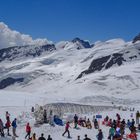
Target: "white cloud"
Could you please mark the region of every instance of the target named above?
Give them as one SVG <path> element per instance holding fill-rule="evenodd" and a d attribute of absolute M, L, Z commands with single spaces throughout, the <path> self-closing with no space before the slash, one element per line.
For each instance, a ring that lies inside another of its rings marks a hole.
<path fill-rule="evenodd" d="M 2 22 L 0 22 L 0 48 L 4 48 L 14 46 L 29 45 L 45 45 L 43 44 L 53 43 L 51 42 L 46 39 L 40 39 L 40 38 L 33 40 L 31 36 L 29 35 L 21 34 L 20 32 L 12 30 L 5 24 Z"/>

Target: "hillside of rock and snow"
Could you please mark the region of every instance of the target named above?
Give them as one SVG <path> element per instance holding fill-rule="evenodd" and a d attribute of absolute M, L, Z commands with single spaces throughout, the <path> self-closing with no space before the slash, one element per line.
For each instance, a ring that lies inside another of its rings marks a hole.
<path fill-rule="evenodd" d="M 96 101 L 95 100 L 99 101 L 103 99 L 107 102 L 110 102 L 113 97 L 115 102 L 119 102 L 120 98 L 128 101 L 129 103 L 129 99 L 134 99 L 137 103 L 140 100 L 138 96 L 139 92 L 140 84 L 139 70 L 140 64 L 140 45 L 139 41 L 134 43 L 130 42 L 126 42 L 121 39 L 117 39 L 109 40 L 105 42 L 95 42 L 93 46 L 87 41 L 82 40 L 78 38 L 76 38 L 71 41 L 64 41 L 54 44 L 47 44 L 43 46 L 18 46 L 2 49 L 0 51 L 0 88 L 1 90 L 31 93 L 46 96 L 49 101 L 61 100 L 82 101 L 84 102 L 90 100 L 90 104 Z"/>
<path fill-rule="evenodd" d="M 83 105 L 97 105 L 94 109 L 97 114 L 98 106 L 106 106 L 119 105 L 131 107 L 138 107 L 140 103 L 140 95 L 139 97 L 140 88 L 140 35 L 136 36 L 133 41 L 127 42 L 121 39 L 114 39 L 103 42 L 99 41 L 91 44 L 89 41 L 76 38 L 70 41 L 61 41 L 57 43 L 53 43 L 45 40 L 43 43 L 36 43 L 36 41 L 27 36 L 21 35 L 17 32 L 14 32 L 15 36 L 14 41 L 18 35 L 20 39 L 20 43 L 13 46 L 3 48 L 1 45 L 0 54 L 0 110 L 3 115 L 6 110 L 10 111 L 12 119 L 17 116 L 20 121 L 18 132 L 22 131 L 19 140 L 21 140 L 24 135 L 23 127 L 29 119 L 33 127 L 34 124 L 34 119 L 29 114 L 31 106 L 35 106 L 35 104 L 44 105 L 53 103 L 57 104 L 69 103 L 78 110 L 87 111 L 86 107 Z M 34 127 L 32 129 L 39 134 L 42 130 L 45 134 L 44 128 L 56 139 L 63 131 L 63 128 L 57 127 L 53 130 L 50 126 L 42 125 L 40 131 Z M 83 136 L 86 131 L 90 136 L 93 133 L 82 128 L 78 133 Z M 14 33 L 3 24 L 0 28 L 10 34 Z M 132 112 L 128 112 L 123 115 L 128 118 Z M 112 110 L 111 116 L 117 112 Z M 76 134 L 75 130 L 72 130 L 72 135 Z M 7 40 L 4 36 L 3 42 L 7 42 Z M 14 39 L 9 36 L 8 41 Z M 104 130 L 106 137 L 108 131 Z M 64 105 L 64 110 L 68 110 L 65 105 Z M 110 113 L 106 110 L 103 114 Z M 81 107 L 76 107 L 77 105 L 82 104 Z M 14 43 L 8 42 L 8 45 Z M 93 135 L 96 137 L 97 132 Z M 67 138 L 59 138 L 63 140 Z M 72 110 L 67 111 L 72 113 Z M 20 115 L 22 111 L 24 114 Z M 52 133 L 57 132 L 56 135 Z"/>

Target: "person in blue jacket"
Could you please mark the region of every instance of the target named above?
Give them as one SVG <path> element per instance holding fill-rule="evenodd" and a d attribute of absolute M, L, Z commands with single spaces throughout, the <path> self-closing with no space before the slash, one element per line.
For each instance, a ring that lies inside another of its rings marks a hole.
<path fill-rule="evenodd" d="M 13 136 L 18 137 L 16 133 L 17 123 L 17 119 L 15 118 L 12 123 L 12 126 Z"/>

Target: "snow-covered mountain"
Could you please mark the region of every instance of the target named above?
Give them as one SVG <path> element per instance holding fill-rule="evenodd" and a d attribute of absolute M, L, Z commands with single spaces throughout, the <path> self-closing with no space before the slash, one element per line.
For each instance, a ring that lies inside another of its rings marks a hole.
<path fill-rule="evenodd" d="M 129 99 L 132 98 L 137 102 L 139 102 L 140 98 L 134 98 L 138 96 L 140 89 L 140 75 L 139 77 L 140 69 L 140 42 L 135 40 L 135 43 L 130 42 L 126 42 L 121 39 L 115 39 L 109 40 L 105 42 L 95 42 L 93 46 L 87 41 L 82 40 L 78 38 L 76 38 L 71 41 L 62 41 L 55 44 L 48 44 L 41 46 L 33 46 L 35 45 L 13 47 L 2 49 L 0 51 L 0 89 L 3 89 L 11 91 L 29 92 L 35 94 L 43 94 L 52 101 L 61 100 L 76 100 L 81 102 L 85 102 L 90 100 L 92 102 L 99 101 L 104 100 L 107 102 L 112 100 L 109 99 L 113 97 L 114 101 L 119 102 L 119 98 L 126 100 L 126 102 L 130 102 Z"/>
<path fill-rule="evenodd" d="M 0 50 L 0 62 L 5 60 L 9 61 L 23 59 L 28 59 L 26 58 L 31 57 L 29 58 L 39 56 L 45 53 L 46 55 L 46 51 L 48 53 L 53 51 L 56 50 L 55 45 L 53 44 L 47 44 L 45 45 L 40 46 L 34 45 L 18 46 L 10 47 L 8 48 L 4 48 Z"/>

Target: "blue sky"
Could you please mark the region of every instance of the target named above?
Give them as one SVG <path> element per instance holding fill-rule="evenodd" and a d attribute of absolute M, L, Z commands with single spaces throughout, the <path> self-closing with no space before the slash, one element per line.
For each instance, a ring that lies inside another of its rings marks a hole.
<path fill-rule="evenodd" d="M 122 38 L 126 40 L 132 40 L 132 38 L 140 32 L 140 0 L 0 0 L 0 20 L 6 24 L 12 29 L 16 30 L 22 33 L 31 35 L 34 38 L 47 38 L 55 42 L 62 40 L 70 40 L 77 36 L 83 39 L 91 40 L 89 41 L 93 42 L 99 40 L 107 40 L 113 38 Z"/>

